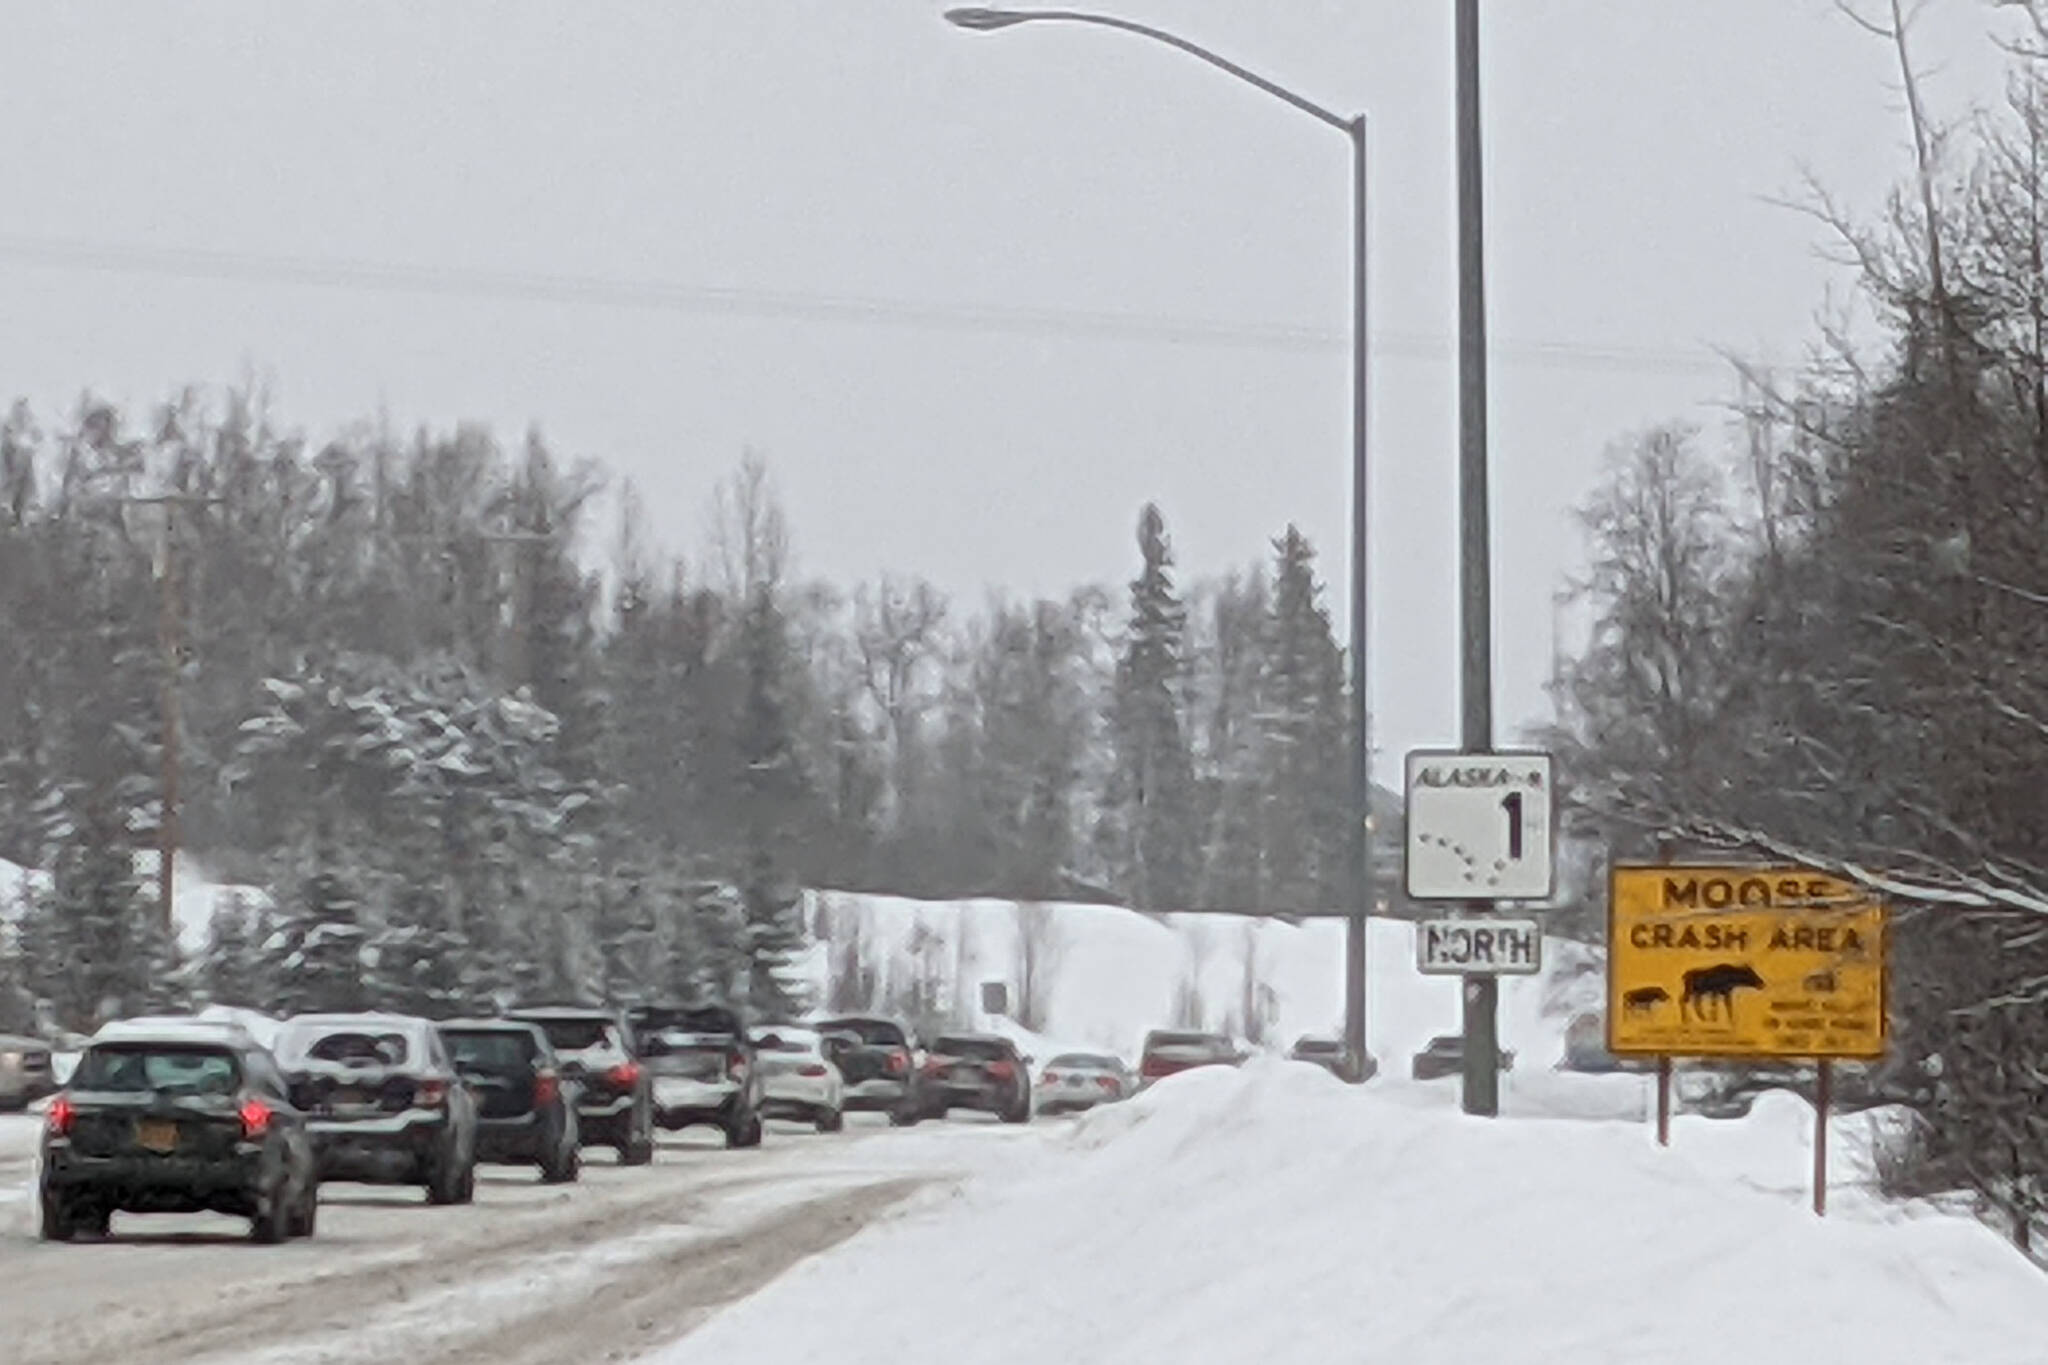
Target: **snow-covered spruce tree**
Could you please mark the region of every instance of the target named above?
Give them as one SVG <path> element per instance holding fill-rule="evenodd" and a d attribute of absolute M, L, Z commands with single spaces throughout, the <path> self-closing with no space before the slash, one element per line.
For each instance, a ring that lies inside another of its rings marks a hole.
<path fill-rule="evenodd" d="M 1303 911 L 1342 905 L 1349 878 L 1349 731 L 1342 659 L 1313 569 L 1314 550 L 1296 527 L 1290 526 L 1275 542 L 1274 586 L 1259 688 L 1264 824 L 1264 903 L 1258 908 Z"/>
<path fill-rule="evenodd" d="M 738 884 L 745 925 L 743 943 L 748 965 L 743 991 L 747 1007 L 763 1017 L 784 1016 L 798 1009 L 801 1002 L 791 974 L 793 957 L 805 947 L 800 922 L 800 889 L 791 873 L 788 847 L 790 828 L 805 813 L 806 781 L 799 767 L 785 693 L 790 675 L 787 632 L 771 583 L 755 585 L 740 624 L 740 644 L 746 683 L 737 736 L 745 843 Z"/>
<path fill-rule="evenodd" d="M 270 994 L 264 973 L 261 948 L 268 935 L 267 916 L 262 916 L 253 900 L 245 893 L 236 890 L 217 899 L 208 926 L 207 941 L 196 965 L 196 985 L 208 1002 L 262 1009 L 270 1003 Z"/>
<path fill-rule="evenodd" d="M 43 909 L 47 949 L 57 951 L 45 971 L 50 994 L 65 1024 L 86 1032 L 109 1019 L 139 1011 L 150 991 L 151 972 L 161 969 L 161 935 L 148 923 L 157 913 L 137 874 L 134 857 L 109 801 L 97 793 L 87 798 L 81 821 L 73 836 L 59 847 Z"/>
<path fill-rule="evenodd" d="M 1131 613 L 1116 680 L 1111 721 L 1115 758 L 1108 803 L 1116 818 L 1120 891 L 1138 909 L 1172 908 L 1186 903 L 1193 889 L 1196 858 L 1193 769 L 1183 726 L 1181 690 L 1185 668 L 1185 613 L 1170 576 L 1173 559 L 1159 507 L 1147 503 L 1139 519 L 1140 574 L 1130 585 Z"/>
<path fill-rule="evenodd" d="M 269 973 L 276 983 L 279 1011 L 286 1013 L 362 1010 L 369 1002 L 365 974 L 366 929 L 361 921 L 361 900 L 354 877 L 340 865 L 337 853 L 330 845 L 317 849 L 311 870 L 282 907 L 280 923 L 267 946 Z"/>

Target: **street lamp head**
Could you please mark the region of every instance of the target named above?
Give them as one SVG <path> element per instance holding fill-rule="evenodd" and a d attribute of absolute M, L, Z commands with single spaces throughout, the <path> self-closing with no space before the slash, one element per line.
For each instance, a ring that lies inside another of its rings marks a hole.
<path fill-rule="evenodd" d="M 961 28 L 974 31 L 993 31 L 1026 22 L 1031 16 L 1019 12 L 987 7 L 962 7 L 945 11 L 943 17 L 950 23 Z"/>

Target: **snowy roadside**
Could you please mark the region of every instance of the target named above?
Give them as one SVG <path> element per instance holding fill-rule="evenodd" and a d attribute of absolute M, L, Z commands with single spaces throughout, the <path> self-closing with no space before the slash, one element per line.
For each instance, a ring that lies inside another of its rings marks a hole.
<path fill-rule="evenodd" d="M 1480 1121 L 1458 1114 L 1446 1089 L 1397 1081 L 1353 1091 L 1302 1065 L 1260 1063 L 1186 1074 L 1045 1137 L 1039 1158 L 972 1182 L 956 1199 L 874 1227 L 715 1318 L 646 1365 L 710 1365 L 743 1356 L 758 1365 L 829 1359 L 840 1365 L 1086 1360 L 1093 1362 L 1488 1362 L 1529 1360 L 1721 1362 L 1737 1338 L 1745 1365 L 1835 1360 L 1990 1365 L 2039 1361 L 2048 1324 L 2048 1280 L 1976 1222 L 1864 1196 L 1850 1150 L 1838 1164 L 1840 1194 L 1825 1222 L 1806 1209 L 1809 1110 L 1793 1096 L 1767 1096 L 1747 1122 L 1681 1121 L 1670 1150 L 1658 1150 L 1642 1123 L 1526 1118 Z M 881 1285 L 915 1290 L 915 1312 L 861 1316 L 862 1332 L 843 1330 Z"/>

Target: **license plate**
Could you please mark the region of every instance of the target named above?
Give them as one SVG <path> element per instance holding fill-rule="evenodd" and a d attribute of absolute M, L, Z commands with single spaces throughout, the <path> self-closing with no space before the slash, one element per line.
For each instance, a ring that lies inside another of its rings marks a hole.
<path fill-rule="evenodd" d="M 174 1122 L 159 1120 L 142 1120 L 137 1123 L 136 1138 L 137 1145 L 147 1150 L 162 1153 L 170 1153 L 176 1149 L 178 1138 L 177 1126 Z"/>
<path fill-rule="evenodd" d="M 979 1077 L 976 1071 L 969 1067 L 957 1067 L 952 1070 L 951 1079 L 953 1083 L 963 1085 L 972 1085 L 978 1083 Z"/>

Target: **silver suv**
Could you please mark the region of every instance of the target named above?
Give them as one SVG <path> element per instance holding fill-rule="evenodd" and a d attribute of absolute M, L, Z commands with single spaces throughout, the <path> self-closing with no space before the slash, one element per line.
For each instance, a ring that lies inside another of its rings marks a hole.
<path fill-rule="evenodd" d="M 55 1091 L 56 1085 L 53 1072 L 52 1055 L 49 1045 L 37 1039 L 0 1034 L 0 1111 L 17 1111 Z"/>

